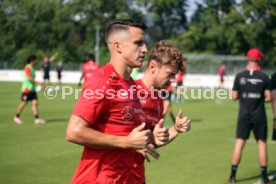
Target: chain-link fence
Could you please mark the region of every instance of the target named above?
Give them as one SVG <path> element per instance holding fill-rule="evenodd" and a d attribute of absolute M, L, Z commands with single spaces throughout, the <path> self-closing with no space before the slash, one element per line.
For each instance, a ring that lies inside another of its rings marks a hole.
<path fill-rule="evenodd" d="M 222 55 L 217 55 L 195 54 L 191 54 L 185 53 L 183 57 L 187 58 L 187 73 L 190 74 L 218 74 L 218 70 L 221 65 L 224 64 L 226 65 L 226 74 L 229 75 L 234 75 L 243 70 L 247 64 L 247 58 L 244 56 Z M 82 63 L 80 62 L 64 62 L 63 65 L 63 70 L 78 71 L 82 70 L 81 69 Z M 4 62 L 0 62 L 0 69 L 14 69 L 12 63 L 6 61 Z M 262 71 L 270 75 L 274 72 L 272 68 L 268 68 L 262 67 Z M 51 65 L 51 70 L 55 70 L 57 62 L 53 62 Z M 37 65 L 35 69 L 39 69 L 42 64 L 41 60 Z M 139 71 L 139 72 L 143 72 L 143 71 L 146 67 L 147 66 L 143 66 Z"/>
<path fill-rule="evenodd" d="M 81 70 L 82 63 L 80 62 L 81 63 L 71 62 L 64 62 L 63 65 L 63 70 L 76 71 Z M 13 63 L 7 62 L 0 62 L 0 70 L 6 70 L 15 69 L 12 64 Z M 52 64 L 51 62 L 51 70 L 55 70 L 56 68 L 57 62 L 53 62 Z M 36 69 L 40 69 L 41 65 L 42 67 L 42 62 L 39 62 L 35 67 Z"/>

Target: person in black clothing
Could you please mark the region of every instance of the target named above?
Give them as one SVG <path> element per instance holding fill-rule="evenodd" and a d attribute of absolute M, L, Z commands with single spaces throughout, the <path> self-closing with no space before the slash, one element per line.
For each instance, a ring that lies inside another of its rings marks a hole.
<path fill-rule="evenodd" d="M 56 90 L 60 90 L 62 84 L 61 79 L 62 77 L 63 63 L 62 61 L 59 61 L 56 66 L 57 76 L 58 81 L 56 82 L 58 82 L 56 88 Z"/>
<path fill-rule="evenodd" d="M 47 83 L 49 87 L 51 85 L 50 78 L 51 62 L 53 62 L 57 55 L 57 53 L 55 53 L 55 54 L 50 57 L 50 58 L 46 56 L 47 57 L 44 57 L 42 66 L 41 67 L 42 71 L 43 69 L 43 76 L 44 86 L 45 84 L 46 83 Z"/>
<path fill-rule="evenodd" d="M 41 67 L 43 71 L 43 80 L 45 84 L 47 81 L 48 85 L 51 85 L 50 80 L 50 73 L 51 63 L 48 57 L 44 57 L 42 67 Z"/>
<path fill-rule="evenodd" d="M 236 133 L 236 139 L 235 146 L 232 159 L 232 163 L 231 174 L 229 178 L 230 183 L 236 183 L 236 174 L 237 168 L 241 160 L 241 155 L 247 139 L 248 139 L 252 129 L 256 141 L 258 146 L 259 160 L 261 171 L 262 179 L 264 183 L 271 183 L 267 176 L 267 146 L 266 142 L 267 138 L 267 119 L 266 114 L 265 107 L 264 103 L 271 101 L 270 82 L 269 78 L 266 74 L 259 71 L 259 64 L 260 60 L 263 55 L 258 49 L 253 48 L 249 50 L 247 54 L 248 60 L 248 65 L 245 70 L 237 74 L 235 78 L 234 83 L 232 94 L 232 100 L 239 100 L 239 111 L 237 128 Z"/>
<path fill-rule="evenodd" d="M 274 124 L 272 139 L 275 140 L 276 140 L 276 73 L 274 73 L 271 78 L 271 82 L 272 94 L 272 106 L 274 118 L 273 119 L 273 124 Z"/>

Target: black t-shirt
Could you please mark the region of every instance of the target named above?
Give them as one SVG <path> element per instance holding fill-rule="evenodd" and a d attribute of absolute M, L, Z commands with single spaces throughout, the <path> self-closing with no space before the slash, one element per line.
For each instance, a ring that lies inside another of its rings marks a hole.
<path fill-rule="evenodd" d="M 257 71 L 243 71 L 236 75 L 234 83 L 233 90 L 238 92 L 239 102 L 239 113 L 238 122 L 245 123 L 266 123 L 267 121 L 264 102 L 265 104 L 265 90 L 270 90 L 270 82 L 269 77 L 265 74 L 261 72 Z"/>
<path fill-rule="evenodd" d="M 276 90 L 276 73 L 274 73 L 271 78 L 271 90 Z"/>
<path fill-rule="evenodd" d="M 50 62 L 47 62 L 43 63 L 42 67 L 45 75 L 48 74 L 49 74 L 51 66 Z"/>
<path fill-rule="evenodd" d="M 58 66 L 57 64 L 56 69 L 57 72 L 62 72 L 63 68 L 63 66 Z"/>

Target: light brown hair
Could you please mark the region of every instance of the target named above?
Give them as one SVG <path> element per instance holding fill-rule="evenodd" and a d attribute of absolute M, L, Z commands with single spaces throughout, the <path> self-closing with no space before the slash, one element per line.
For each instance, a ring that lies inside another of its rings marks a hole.
<path fill-rule="evenodd" d="M 178 70 L 182 70 L 183 66 L 183 59 L 182 52 L 170 41 L 166 40 L 162 40 L 154 44 L 154 46 L 151 51 L 149 57 L 149 63 L 153 60 L 154 60 L 162 65 L 170 65 L 178 69 Z"/>

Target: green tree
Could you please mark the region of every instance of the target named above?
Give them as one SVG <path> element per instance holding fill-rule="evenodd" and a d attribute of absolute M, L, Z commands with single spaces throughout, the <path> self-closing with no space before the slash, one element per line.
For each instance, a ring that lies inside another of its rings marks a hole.
<path fill-rule="evenodd" d="M 184 51 L 189 52 L 204 52 L 216 54 L 237 54 L 244 55 L 249 48 L 256 47 L 260 49 L 265 55 L 265 61 L 264 65 L 276 66 L 276 58 L 275 54 L 276 47 L 275 43 L 276 13 L 276 1 L 264 0 L 243 1 L 239 4 L 235 3 L 235 1 L 227 0 L 215 1 L 205 0 L 203 5 L 199 4 L 195 13 L 192 18 L 187 31 L 172 38 L 179 44 Z"/>

